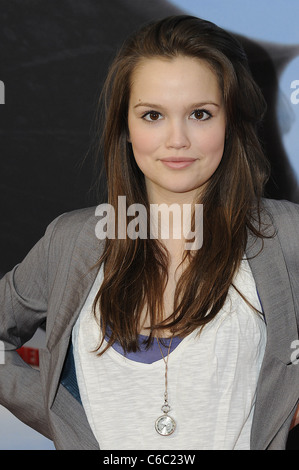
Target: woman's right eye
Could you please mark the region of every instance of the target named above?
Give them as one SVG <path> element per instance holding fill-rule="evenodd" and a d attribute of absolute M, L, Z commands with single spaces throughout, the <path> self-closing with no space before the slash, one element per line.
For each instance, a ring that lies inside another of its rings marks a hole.
<path fill-rule="evenodd" d="M 146 113 L 141 117 L 144 119 L 149 122 L 158 121 L 162 117 L 160 113 L 155 111 L 150 111 Z"/>

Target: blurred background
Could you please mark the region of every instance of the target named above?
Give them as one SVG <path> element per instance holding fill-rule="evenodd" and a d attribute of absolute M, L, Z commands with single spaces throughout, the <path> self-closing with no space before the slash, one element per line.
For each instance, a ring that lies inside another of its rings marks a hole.
<path fill-rule="evenodd" d="M 298 180 L 299 176 L 298 140 L 299 130 L 299 0 L 241 0 L 177 0 L 173 1 L 155 0 L 23 0 L 0 0 L 0 217 L 0 276 L 22 260 L 28 251 L 43 234 L 50 221 L 63 212 L 97 204 L 98 196 L 89 190 L 99 168 L 94 168 L 92 149 L 97 101 L 108 66 L 125 37 L 145 22 L 173 14 L 189 13 L 214 22 L 237 35 L 243 44 L 248 55 L 252 71 L 264 94 L 269 106 L 261 137 L 272 166 L 272 175 L 267 187 L 267 197 L 299 202 Z M 0 407 L 0 449 L 54 449 L 52 443 L 14 418 L 9 412 Z M 43 344 L 44 332 L 40 330 L 21 353 L 26 361 L 38 368 L 38 350 Z M 290 433 L 289 448 L 299 448 L 298 429 Z M 100 191 L 105 194 L 104 179 Z"/>

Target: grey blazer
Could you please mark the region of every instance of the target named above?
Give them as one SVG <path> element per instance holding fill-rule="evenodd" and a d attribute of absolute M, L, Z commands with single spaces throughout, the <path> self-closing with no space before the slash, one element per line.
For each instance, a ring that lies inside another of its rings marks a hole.
<path fill-rule="evenodd" d="M 94 207 L 64 214 L 50 224 L 44 236 L 35 246 L 22 263 L 5 276 L 0 283 L 0 339 L 6 348 L 4 364 L 0 365 L 0 403 L 7 408 L 18 418 L 53 441 L 57 449 L 98 449 L 98 445 L 88 423 L 83 407 L 59 382 L 69 343 L 73 326 L 95 278 L 97 270 L 92 268 L 98 260 L 102 249 L 102 243 L 95 236 L 96 217 Z M 291 357 L 298 340 L 299 306 L 299 206 L 283 201 L 264 200 L 265 207 L 272 216 L 277 233 L 274 237 L 262 241 L 249 235 L 246 252 L 256 283 L 267 325 L 267 345 L 258 383 L 256 402 L 251 437 L 251 449 L 284 449 L 290 424 L 298 403 L 299 393 L 299 365 Z M 26 365 L 15 351 L 30 338 L 46 318 L 46 348 L 40 351 L 40 369 L 36 370 Z M 269 232 L 274 230 L 270 225 Z"/>

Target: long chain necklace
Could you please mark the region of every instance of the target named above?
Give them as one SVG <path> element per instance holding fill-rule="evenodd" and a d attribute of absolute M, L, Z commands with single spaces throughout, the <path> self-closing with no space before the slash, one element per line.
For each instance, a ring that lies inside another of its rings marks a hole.
<path fill-rule="evenodd" d="M 171 408 L 168 402 L 168 363 L 170 350 L 173 338 L 171 338 L 169 345 L 166 360 L 162 351 L 158 337 L 157 336 L 157 341 L 163 360 L 165 364 L 165 384 L 164 399 L 164 403 L 161 408 L 164 414 L 162 416 L 158 417 L 155 423 L 155 428 L 158 433 L 163 436 L 169 436 L 174 432 L 176 427 L 176 423 L 174 419 L 170 416 L 168 414 Z"/>

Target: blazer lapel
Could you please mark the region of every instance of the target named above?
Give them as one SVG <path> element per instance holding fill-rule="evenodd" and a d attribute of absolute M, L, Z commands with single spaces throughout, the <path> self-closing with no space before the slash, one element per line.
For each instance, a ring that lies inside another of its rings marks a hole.
<path fill-rule="evenodd" d="M 263 362 L 260 373 L 257 390 L 257 397 L 252 429 L 251 445 L 253 449 L 263 449 L 267 447 L 294 407 L 298 397 L 299 380 L 298 367 L 291 363 L 292 345 L 293 341 L 298 339 L 298 332 L 292 292 L 287 268 L 279 241 L 277 236 L 262 240 L 249 236 L 246 254 L 253 273 L 264 313 L 267 326 L 267 343 Z M 283 400 L 284 407 L 280 406 Z"/>
<path fill-rule="evenodd" d="M 68 271 L 68 277 L 66 281 L 65 288 L 60 289 L 63 293 L 59 309 L 59 312 L 55 312 L 55 319 L 46 345 L 49 352 L 50 362 L 48 372 L 50 379 L 48 383 L 48 395 L 47 400 L 49 408 L 53 404 L 59 384 L 59 380 L 69 344 L 73 327 L 77 319 L 97 275 L 98 269 L 94 267 L 100 258 L 103 248 L 103 244 L 96 238 L 95 231 L 96 218 L 92 215 L 85 224 L 80 232 L 78 237 L 74 244 L 74 248 L 72 257 Z"/>

